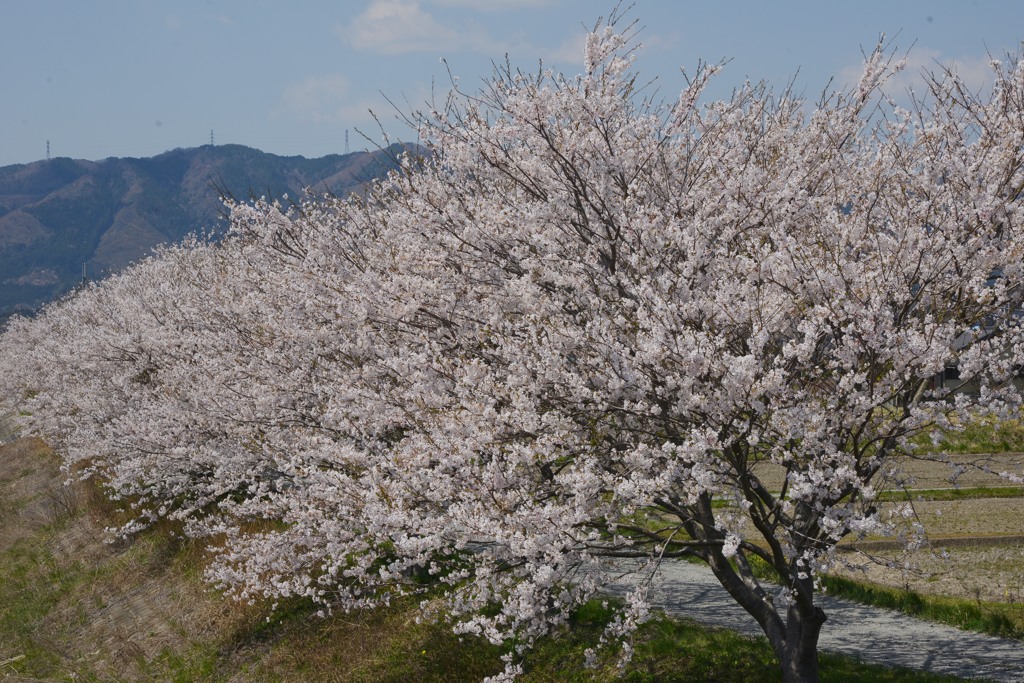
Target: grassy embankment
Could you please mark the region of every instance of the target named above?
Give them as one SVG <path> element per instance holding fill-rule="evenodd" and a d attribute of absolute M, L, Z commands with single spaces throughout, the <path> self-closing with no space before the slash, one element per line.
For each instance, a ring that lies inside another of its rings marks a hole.
<path fill-rule="evenodd" d="M 1010 604 L 933 595 L 834 576 L 827 576 L 821 581 L 828 593 L 851 599 L 859 603 L 897 610 L 916 617 L 950 625 L 963 629 L 1003 637 L 1024 640 L 1024 605 L 1018 603 Z"/>
<path fill-rule="evenodd" d="M 927 435 L 922 435 L 915 441 L 924 450 L 930 452 L 946 452 L 954 454 L 989 454 L 1019 452 L 1024 451 L 1024 420 L 1010 420 L 997 423 L 990 419 L 979 419 L 963 426 L 962 430 L 945 432 L 940 443 L 933 445 Z"/>
<path fill-rule="evenodd" d="M 479 640 L 458 638 L 442 625 L 416 622 L 417 606 L 408 600 L 374 612 L 317 617 L 308 602 L 290 602 L 271 612 L 265 604 L 239 605 L 210 592 L 200 578 L 207 558 L 202 548 L 158 528 L 125 545 L 102 543 L 102 528 L 113 520 L 113 507 L 89 487 L 61 488 L 55 457 L 38 441 L 25 440 L 0 448 L 0 584 L 0 677 L 15 680 L 137 681 L 278 681 L 282 680 L 389 681 L 475 681 L 500 670 L 500 649 Z M 608 652 L 597 669 L 583 668 L 584 650 L 594 644 L 610 615 L 594 602 L 579 611 L 569 629 L 544 641 L 528 659 L 526 681 L 772 681 L 781 678 L 766 642 L 663 617 L 646 624 L 634 639 L 636 654 L 623 679 L 617 678 L 616 652 Z M 936 682 L 956 679 L 862 664 L 847 657 L 822 655 L 823 681 L 915 681 Z"/>

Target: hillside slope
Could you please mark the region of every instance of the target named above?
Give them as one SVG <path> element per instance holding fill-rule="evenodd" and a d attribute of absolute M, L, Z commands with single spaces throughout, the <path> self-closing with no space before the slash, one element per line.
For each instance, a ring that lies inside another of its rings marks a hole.
<path fill-rule="evenodd" d="M 281 157 L 238 145 L 207 146 L 173 150 L 152 158 L 109 158 L 100 162 L 60 158 L 0 168 L 0 322 L 14 311 L 28 311 L 71 290 L 85 274 L 92 280 L 118 270 L 147 254 L 155 245 L 177 241 L 191 232 L 216 232 L 221 227 L 222 191 L 241 200 L 253 195 L 300 198 L 305 190 L 344 196 L 393 167 L 393 155 L 402 148 L 317 158 Z"/>
<path fill-rule="evenodd" d="M 269 604 L 241 604 L 225 600 L 201 580 L 207 552 L 163 526 L 130 542 L 105 543 L 105 527 L 117 521 L 116 509 L 96 488 L 80 484 L 64 488 L 57 458 L 41 440 L 25 438 L 0 446 L 0 681 L 205 681 L 223 683 L 294 681 L 469 683 L 500 671 L 500 649 L 476 638 L 455 636 L 446 625 L 419 621 L 418 597 L 395 601 L 391 607 L 364 613 L 337 613 L 321 618 L 312 605 L 297 600 L 271 609 Z M 623 678 L 615 650 L 604 653 L 596 670 L 583 667 L 584 650 L 595 645 L 611 614 L 594 601 L 555 639 L 544 638 L 528 661 L 523 683 L 654 682 L 780 680 L 779 671 L 763 638 L 754 640 L 725 630 L 708 630 L 692 623 L 657 618 L 645 625 L 633 640 L 638 652 Z M 847 657 L 823 654 L 823 680 L 853 683 L 948 683 L 959 679 L 865 664 Z"/>
<path fill-rule="evenodd" d="M 19 439 L 0 447 L 0 681 L 221 681 L 476 681 L 500 667 L 493 647 L 458 650 L 458 638 L 442 626 L 415 624 L 415 601 L 371 613 L 320 618 L 307 603 L 283 604 L 273 613 L 268 604 L 243 605 L 220 597 L 201 579 L 205 550 L 162 527 L 128 542 L 108 543 L 105 528 L 117 518 L 116 507 L 87 485 L 63 486 L 57 457 L 39 439 Z"/>

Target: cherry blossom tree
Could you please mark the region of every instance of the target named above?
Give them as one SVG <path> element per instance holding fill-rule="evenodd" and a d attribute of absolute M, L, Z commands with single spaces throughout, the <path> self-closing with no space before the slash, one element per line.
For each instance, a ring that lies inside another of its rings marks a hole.
<path fill-rule="evenodd" d="M 979 416 L 1019 417 L 1024 343 L 1020 302 L 1024 244 L 1019 226 L 1024 157 L 1024 65 L 992 63 L 992 94 L 981 100 L 950 72 L 931 79 L 929 96 L 901 109 L 880 92 L 898 65 L 880 47 L 868 56 L 860 83 L 814 102 L 746 83 L 727 101 L 703 103 L 702 91 L 719 68 L 701 65 L 675 102 L 646 100 L 631 69 L 636 42 L 614 19 L 588 36 L 583 74 L 523 73 L 504 66 L 478 95 L 453 92 L 443 106 L 414 116 L 425 149 L 360 197 L 232 204 L 232 234 L 222 243 L 175 246 L 28 319 L 12 320 L 0 344 L 0 393 L 20 400 L 28 425 L 62 448 L 69 470 L 100 479 L 135 512 L 124 533 L 169 516 L 191 534 L 219 539 L 210 579 L 238 597 L 301 595 L 340 608 L 373 607 L 401 594 L 425 594 L 424 606 L 462 632 L 512 644 L 504 676 L 516 675 L 521 653 L 622 572 L 640 577 L 605 638 L 620 641 L 646 617 L 651 580 L 664 563 L 687 557 L 705 561 L 726 590 L 761 626 L 789 681 L 817 681 L 817 641 L 826 616 L 817 602 L 816 577 L 836 561 L 835 547 L 846 536 L 900 531 L 901 516 L 881 513 L 877 493 L 898 481 L 918 435 L 953 428 Z M 759 580 L 754 563 L 766 566 L 778 584 Z M 934 381 L 949 367 L 960 374 L 953 384 Z"/>

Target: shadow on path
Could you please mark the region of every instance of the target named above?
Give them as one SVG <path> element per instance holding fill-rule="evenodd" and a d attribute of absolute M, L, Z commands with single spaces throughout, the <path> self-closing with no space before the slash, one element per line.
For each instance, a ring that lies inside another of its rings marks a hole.
<path fill-rule="evenodd" d="M 1005 683 L 1021 683 L 1024 679 L 1024 643 L 960 630 L 952 627 L 919 620 L 899 612 L 867 606 L 828 596 L 821 596 L 820 603 L 828 616 L 819 641 L 820 650 L 842 653 L 871 663 L 908 668 L 968 678 L 978 678 Z M 674 616 L 684 617 L 706 625 L 732 629 L 751 636 L 764 635 L 755 621 L 735 603 L 706 566 L 682 562 L 665 562 L 650 594 L 652 606 Z"/>

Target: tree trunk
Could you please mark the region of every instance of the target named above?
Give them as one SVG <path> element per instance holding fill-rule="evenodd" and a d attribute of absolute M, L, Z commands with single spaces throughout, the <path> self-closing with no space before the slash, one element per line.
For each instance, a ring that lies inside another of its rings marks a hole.
<path fill-rule="evenodd" d="M 775 649 L 780 661 L 784 683 L 819 683 L 818 651 L 817 646 L 821 628 L 827 617 L 820 607 L 814 606 L 809 609 L 802 609 L 795 603 L 788 608 L 785 643 Z"/>
<path fill-rule="evenodd" d="M 784 683 L 819 683 L 817 645 L 821 629 L 826 619 L 826 613 L 814 603 L 814 581 L 809 575 L 794 571 L 792 600 L 787 608 L 785 622 L 779 611 L 752 574 L 749 566 L 743 557 L 733 566 L 718 548 L 712 548 L 706 559 L 713 572 L 727 591 L 761 626 L 780 663 Z M 702 529 L 714 529 L 710 495 L 701 498 L 696 515 L 703 526 L 692 525 L 687 531 L 695 538 L 701 537 Z"/>

